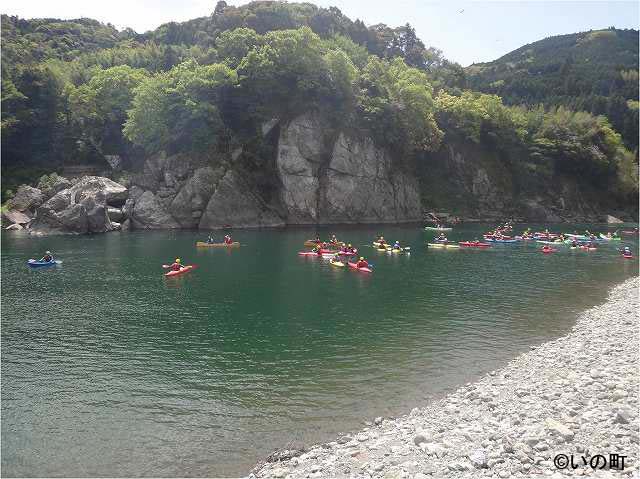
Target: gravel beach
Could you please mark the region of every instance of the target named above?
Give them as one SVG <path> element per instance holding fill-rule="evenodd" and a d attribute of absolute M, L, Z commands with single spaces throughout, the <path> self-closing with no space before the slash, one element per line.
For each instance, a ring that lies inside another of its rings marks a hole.
<path fill-rule="evenodd" d="M 375 418 L 368 427 L 325 444 L 315 445 L 303 452 L 295 450 L 278 451 L 254 469 L 249 477 L 302 478 L 355 477 L 391 478 L 553 477 L 584 475 L 594 477 L 639 477 L 639 417 L 640 354 L 639 278 L 635 277 L 613 288 L 606 303 L 581 313 L 570 334 L 536 347 L 514 359 L 504 368 L 489 373 L 477 382 L 464 385 L 448 396 L 423 408 L 414 408 L 410 414 L 395 419 Z M 611 454 L 624 455 L 624 469 L 615 468 L 611 463 Z"/>

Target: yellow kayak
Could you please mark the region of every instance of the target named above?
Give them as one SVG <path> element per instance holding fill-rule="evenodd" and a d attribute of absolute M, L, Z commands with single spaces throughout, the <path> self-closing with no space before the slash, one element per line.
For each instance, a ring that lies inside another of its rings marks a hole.
<path fill-rule="evenodd" d="M 428 243 L 428 247 L 430 248 L 451 249 L 458 249 L 461 247 L 460 246 L 456 244 L 440 243 Z"/>
<path fill-rule="evenodd" d="M 229 248 L 233 248 L 240 247 L 240 243 L 238 242 L 232 242 L 231 244 L 221 243 L 210 243 L 198 241 L 196 244 L 197 247 L 216 247 Z"/>
<path fill-rule="evenodd" d="M 339 261 L 337 261 L 331 260 L 330 263 L 332 266 L 339 267 L 344 267 L 345 265 L 345 264 Z"/>

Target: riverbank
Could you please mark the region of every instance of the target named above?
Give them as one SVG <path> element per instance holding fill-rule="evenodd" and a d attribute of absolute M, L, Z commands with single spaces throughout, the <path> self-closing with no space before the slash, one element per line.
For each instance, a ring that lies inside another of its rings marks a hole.
<path fill-rule="evenodd" d="M 465 385 L 443 399 L 424 408 L 414 408 L 409 415 L 393 419 L 376 418 L 373 424 L 354 434 L 345 435 L 330 443 L 314 446 L 302 454 L 297 451 L 279 451 L 254 469 L 250 477 L 288 477 L 292 478 L 347 477 L 423 478 L 428 477 L 507 477 L 582 475 L 597 477 L 630 477 L 638 472 L 638 415 L 640 374 L 638 296 L 639 280 L 636 276 L 613 288 L 606 303 L 583 312 L 568 335 L 541 345 L 514 359 L 504 368 L 490 373 L 477 382 Z M 559 470 L 552 461 L 559 454 L 573 455 L 576 469 Z M 607 469 L 595 471 L 583 464 L 582 455 L 589 460 L 599 454 L 607 459 Z M 609 454 L 626 455 L 624 471 L 609 470 Z M 278 462 L 277 457 L 287 458 Z"/>

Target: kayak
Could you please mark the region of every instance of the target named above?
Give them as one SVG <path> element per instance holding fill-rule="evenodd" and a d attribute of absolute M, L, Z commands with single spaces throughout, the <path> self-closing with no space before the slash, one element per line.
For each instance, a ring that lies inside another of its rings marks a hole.
<path fill-rule="evenodd" d="M 373 272 L 370 268 L 366 267 L 358 267 L 356 263 L 348 262 L 348 266 L 353 269 L 364 272 L 371 273 Z"/>
<path fill-rule="evenodd" d="M 33 268 L 43 267 L 54 266 L 62 263 L 62 261 L 58 260 L 49 261 L 49 262 L 42 261 L 38 261 L 34 259 L 30 259 L 27 261 L 27 265 Z"/>
<path fill-rule="evenodd" d="M 196 244 L 197 247 L 216 247 L 231 248 L 240 247 L 240 243 L 238 242 L 233 242 L 229 244 L 225 243 L 210 243 L 198 241 Z"/>
<path fill-rule="evenodd" d="M 592 238 L 585 235 L 579 235 L 566 233 L 565 236 L 578 240 L 583 240 L 588 241 L 592 240 Z"/>
<path fill-rule="evenodd" d="M 550 241 L 540 240 L 536 240 L 537 243 L 551 245 L 562 245 L 566 243 L 562 241 Z"/>
<path fill-rule="evenodd" d="M 346 265 L 343 262 L 331 260 L 330 263 L 332 266 L 339 267 L 343 267 Z"/>
<path fill-rule="evenodd" d="M 298 255 L 301 256 L 323 256 L 323 254 L 328 254 L 330 253 L 314 252 L 298 252 Z"/>
<path fill-rule="evenodd" d="M 487 248 L 491 246 L 489 243 L 485 243 L 477 241 L 463 241 L 458 243 L 461 247 L 466 247 Z"/>
<path fill-rule="evenodd" d="M 621 238 L 619 237 L 614 237 L 616 236 L 609 237 L 603 234 L 601 234 L 598 236 L 602 239 L 606 241 L 621 241 Z"/>
<path fill-rule="evenodd" d="M 304 242 L 304 246 L 309 247 L 314 247 L 318 245 L 318 244 L 322 244 L 322 241 L 319 242 L 314 240 L 307 240 Z"/>
<path fill-rule="evenodd" d="M 452 231 L 453 228 L 449 227 L 434 227 L 426 226 L 424 229 L 424 230 L 429 231 L 442 231 L 440 232 Z"/>
<path fill-rule="evenodd" d="M 582 245 L 578 248 L 588 251 L 595 251 L 598 249 L 594 247 L 589 247 L 585 245 Z"/>
<path fill-rule="evenodd" d="M 340 251 L 337 253 L 341 256 L 353 256 L 357 255 L 357 249 L 352 252 L 346 252 Z"/>
<path fill-rule="evenodd" d="M 457 249 L 461 246 L 457 244 L 441 243 L 427 243 L 429 248 L 453 249 Z"/>
<path fill-rule="evenodd" d="M 375 241 L 371 244 L 375 247 L 378 248 L 378 247 L 382 247 L 387 248 L 385 247 L 390 246 L 386 243 L 381 243 L 377 241 Z"/>
<path fill-rule="evenodd" d="M 393 248 L 388 248 L 385 250 L 389 253 L 398 254 L 409 254 L 408 248 L 395 249 Z"/>
<path fill-rule="evenodd" d="M 540 251 L 544 254 L 554 253 L 558 251 L 559 250 L 552 248 L 548 248 L 550 249 L 541 249 Z"/>
<path fill-rule="evenodd" d="M 628 259 L 632 259 L 635 257 L 632 255 L 623 255 L 622 254 L 623 258 Z"/>
<path fill-rule="evenodd" d="M 519 241 L 516 239 L 497 239 L 489 238 L 485 237 L 485 240 L 489 242 L 498 243 L 515 243 Z"/>
<path fill-rule="evenodd" d="M 170 271 L 163 275 L 166 277 L 170 277 L 180 275 L 186 273 L 190 271 L 194 268 L 192 265 L 187 265 L 189 266 L 185 266 L 179 270 L 175 271 L 174 270 Z"/>

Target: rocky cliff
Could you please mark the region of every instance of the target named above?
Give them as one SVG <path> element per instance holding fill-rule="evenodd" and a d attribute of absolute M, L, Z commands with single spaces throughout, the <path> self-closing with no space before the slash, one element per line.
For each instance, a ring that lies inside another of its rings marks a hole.
<path fill-rule="evenodd" d="M 276 193 L 267 199 L 257 183 L 254 173 L 241 162 L 245 153 L 241 147 L 228 156 L 201 159 L 160 155 L 147 159 L 141 171 L 131 176 L 129 196 L 123 210 L 125 229 L 160 229 L 183 228 L 214 229 L 230 225 L 237 227 L 282 226 L 288 224 L 317 224 L 419 221 L 422 210 L 416 179 L 392 169 L 390 154 L 374 146 L 371 138 L 359 137 L 335 130 L 320 116 L 308 112 L 284 124 L 274 121 L 264 127 L 264 141 L 275 142 L 274 157 L 266 160 L 270 165 L 268 182 Z"/>
<path fill-rule="evenodd" d="M 440 150 L 419 159 L 417 170 L 410 173 L 397 168 L 389 152 L 376 146 L 371 137 L 335 127 L 318 113 L 306 113 L 286 122 L 273 120 L 264 125 L 259 151 L 250 143 L 239 146 L 231 153 L 205 157 L 156 155 L 148 158 L 135 171 L 126 173 L 126 187 L 102 177 L 85 177 L 73 184 L 62 177 L 45 191 L 26 186 L 21 187 L 3 215 L 4 220 L 15 223 L 14 230 L 26 225 L 35 233 L 95 233 L 121 229 L 216 229 L 231 225 L 235 227 L 266 227 L 307 224 L 369 223 L 391 223 L 421 221 L 424 209 L 453 211 L 468 218 L 495 219 L 514 217 L 532 221 L 599 221 L 605 212 L 628 219 L 631 215 L 599 203 L 597 192 L 586 191 L 570 179 L 551 174 L 544 166 L 521 160 L 517 152 L 492 149 L 449 137 Z M 250 159 L 259 157 L 259 166 Z"/>

